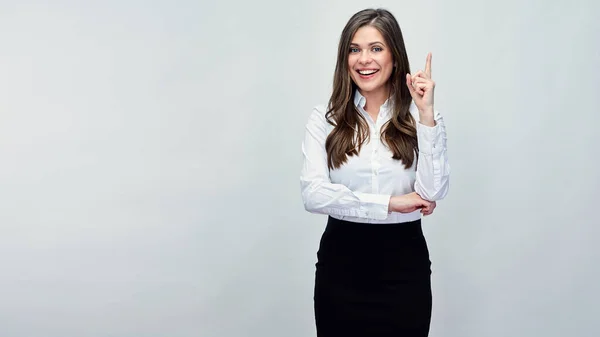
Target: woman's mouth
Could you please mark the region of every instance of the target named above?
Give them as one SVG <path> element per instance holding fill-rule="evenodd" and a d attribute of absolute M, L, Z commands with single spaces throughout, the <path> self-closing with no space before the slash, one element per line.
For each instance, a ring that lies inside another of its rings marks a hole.
<path fill-rule="evenodd" d="M 361 78 L 366 79 L 368 79 L 374 76 L 379 70 L 380 69 L 365 69 L 363 70 L 357 70 L 357 72 Z"/>

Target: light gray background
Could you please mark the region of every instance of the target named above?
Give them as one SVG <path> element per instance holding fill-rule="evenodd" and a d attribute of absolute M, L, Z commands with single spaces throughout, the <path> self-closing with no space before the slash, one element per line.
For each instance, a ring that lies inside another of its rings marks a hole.
<path fill-rule="evenodd" d="M 432 257 L 434 302 L 431 337 L 599 336 L 600 292 L 598 195 L 600 191 L 598 126 L 600 42 L 599 3 L 592 1 L 274 1 L 108 1 L 0 1 L 0 335 L 6 337 L 168 336 L 237 337 L 242 336 L 315 337 L 312 304 L 315 254 L 326 217 L 305 213 L 299 194 L 300 145 L 310 108 L 328 99 L 339 34 L 350 15 L 364 7 L 383 6 L 393 11 L 402 26 L 413 70 L 423 68 L 427 51 L 433 52 L 432 73 L 437 84 L 436 106 L 446 117 L 452 173 L 450 194 L 424 223 Z"/>

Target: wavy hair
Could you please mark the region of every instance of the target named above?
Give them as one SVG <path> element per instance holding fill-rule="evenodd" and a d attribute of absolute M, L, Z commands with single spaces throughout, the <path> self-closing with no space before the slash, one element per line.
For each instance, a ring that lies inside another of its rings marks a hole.
<path fill-rule="evenodd" d="M 347 161 L 349 156 L 358 155 L 364 142 L 370 138 L 368 125 L 366 119 L 358 111 L 354 104 L 354 97 L 357 87 L 352 79 L 349 71 L 348 60 L 352 39 L 359 28 L 367 25 L 376 28 L 384 38 L 391 52 L 395 66 L 388 81 L 390 88 L 390 100 L 392 112 L 392 117 L 382 128 L 382 139 L 392 152 L 394 159 L 401 160 L 407 168 L 412 166 L 418 151 L 418 146 L 415 121 L 409 110 L 412 99 L 406 83 L 406 74 L 410 72 L 410 67 L 402 33 L 395 17 L 388 11 L 384 9 L 365 9 L 354 14 L 349 20 L 343 30 L 339 41 L 337 59 L 334 75 L 332 93 L 330 98 L 326 115 L 327 121 L 335 127 L 328 136 L 325 144 L 327 155 L 328 165 L 330 169 L 338 168 Z"/>

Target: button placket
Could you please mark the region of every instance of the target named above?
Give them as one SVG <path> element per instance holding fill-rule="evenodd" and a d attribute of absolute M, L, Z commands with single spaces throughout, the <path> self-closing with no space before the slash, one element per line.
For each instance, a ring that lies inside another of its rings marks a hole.
<path fill-rule="evenodd" d="M 372 168 L 372 189 L 373 193 L 378 194 L 379 192 L 379 175 L 380 163 L 378 154 L 380 140 L 379 142 L 379 133 L 375 126 L 374 130 L 372 132 L 373 137 L 372 146 L 371 162 Z"/>

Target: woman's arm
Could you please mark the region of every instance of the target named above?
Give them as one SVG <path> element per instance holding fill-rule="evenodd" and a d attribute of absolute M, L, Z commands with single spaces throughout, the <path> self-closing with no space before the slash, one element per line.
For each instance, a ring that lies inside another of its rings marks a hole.
<path fill-rule="evenodd" d="M 344 185 L 331 183 L 329 176 L 325 146 L 328 124 L 325 118 L 324 107 L 315 107 L 312 112 L 306 125 L 304 140 L 302 144 L 303 162 L 300 179 L 302 197 L 305 209 L 311 213 L 346 216 L 382 220 L 386 219 L 390 210 L 390 195 L 365 193 L 352 191 Z"/>
<path fill-rule="evenodd" d="M 446 133 L 444 121 L 439 112 L 434 110 L 434 92 L 435 84 L 431 76 L 431 66 L 432 54 L 428 52 L 424 71 L 418 71 L 414 74 L 406 73 L 406 84 L 413 99 L 414 104 L 413 117 L 418 110 L 417 134 L 419 150 L 416 173 L 415 192 L 425 199 L 431 201 L 443 199 L 448 193 L 450 169 L 446 152 Z"/>
<path fill-rule="evenodd" d="M 417 134 L 419 150 L 416 173 L 416 181 L 414 186 L 415 192 L 421 196 L 424 200 L 434 201 L 443 199 L 448 194 L 449 184 L 450 168 L 447 157 L 446 136 L 446 131 L 444 121 L 439 112 L 435 111 L 433 115 L 434 122 L 434 126 L 429 126 L 424 123 L 417 122 Z"/>

